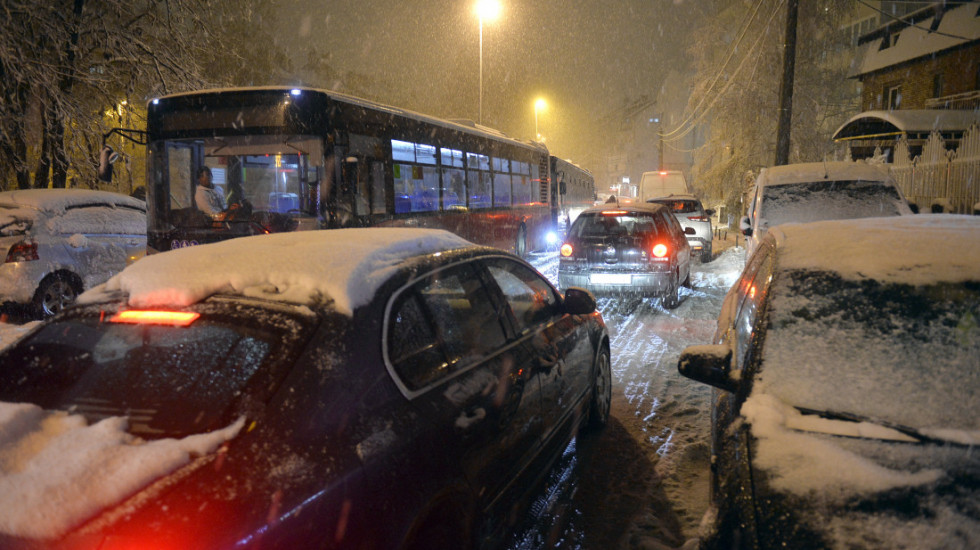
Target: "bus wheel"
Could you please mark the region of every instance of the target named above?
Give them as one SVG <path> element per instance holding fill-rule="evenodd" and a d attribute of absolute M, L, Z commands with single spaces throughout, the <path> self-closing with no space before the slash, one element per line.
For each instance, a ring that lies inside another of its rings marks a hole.
<path fill-rule="evenodd" d="M 526 258 L 528 254 L 528 246 L 526 228 L 522 225 L 519 229 L 515 246 L 515 253 L 522 258 Z"/>

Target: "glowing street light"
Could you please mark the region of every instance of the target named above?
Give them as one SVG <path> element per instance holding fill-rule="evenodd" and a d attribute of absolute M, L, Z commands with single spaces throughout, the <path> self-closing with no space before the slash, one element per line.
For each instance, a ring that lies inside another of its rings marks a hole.
<path fill-rule="evenodd" d="M 534 102 L 535 124 L 535 133 L 537 140 L 542 141 L 541 135 L 538 131 L 538 117 L 539 111 L 543 111 L 547 109 L 547 104 L 544 98 L 539 98 Z"/>
<path fill-rule="evenodd" d="M 479 47 L 480 51 L 479 66 L 479 117 L 478 122 L 482 124 L 482 108 L 483 86 L 483 24 L 484 20 L 492 21 L 498 17 L 500 10 L 500 3 L 496 0 L 477 0 L 475 10 L 479 19 Z"/>

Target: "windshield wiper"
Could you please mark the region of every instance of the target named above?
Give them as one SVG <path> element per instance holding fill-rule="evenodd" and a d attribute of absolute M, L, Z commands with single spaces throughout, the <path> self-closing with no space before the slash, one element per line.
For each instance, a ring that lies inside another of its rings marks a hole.
<path fill-rule="evenodd" d="M 859 423 L 863 422 L 890 429 L 909 437 L 921 443 L 970 447 L 970 445 L 955 441 L 928 436 L 913 428 L 891 422 L 874 419 L 851 413 L 833 411 L 809 409 L 802 407 L 796 407 L 796 409 L 805 415 L 812 415 L 832 420 L 838 420 Z"/>

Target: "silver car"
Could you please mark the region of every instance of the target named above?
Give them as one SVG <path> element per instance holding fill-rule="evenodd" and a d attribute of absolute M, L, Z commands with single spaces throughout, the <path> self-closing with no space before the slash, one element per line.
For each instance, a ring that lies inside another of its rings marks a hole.
<path fill-rule="evenodd" d="M 648 202 L 662 204 L 668 207 L 673 213 L 675 217 L 684 229 L 693 228 L 694 234 L 685 231 L 688 242 L 691 248 L 692 256 L 700 259 L 702 263 L 712 260 L 712 239 L 713 235 L 710 216 L 715 213 L 713 209 L 704 209 L 699 199 L 692 195 L 680 194 L 672 194 L 662 198 L 648 199 Z"/>
<path fill-rule="evenodd" d="M 112 192 L 75 189 L 32 189 L 0 192 L 0 253 L 5 260 L 0 266 L 0 304 L 27 305 L 38 317 L 50 316 L 73 302 L 81 291 L 103 282 L 146 253 L 146 211 L 144 201 Z"/>

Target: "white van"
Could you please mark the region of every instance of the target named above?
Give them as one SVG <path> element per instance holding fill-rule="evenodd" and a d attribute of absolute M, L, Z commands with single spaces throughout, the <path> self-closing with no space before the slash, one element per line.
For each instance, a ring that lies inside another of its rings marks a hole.
<path fill-rule="evenodd" d="M 640 202 L 646 202 L 650 199 L 665 197 L 672 195 L 688 195 L 693 194 L 689 188 L 684 175 L 682 171 L 651 171 L 643 173 L 640 181 L 637 200 Z"/>
<path fill-rule="evenodd" d="M 770 227 L 785 223 L 803 223 L 826 220 L 866 218 L 913 214 L 906 200 L 885 167 L 857 162 L 821 162 L 794 164 L 765 168 L 760 172 L 752 192 L 747 214 L 741 219 L 740 230 L 746 237 L 746 256 L 750 256 Z"/>

